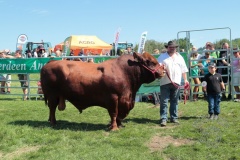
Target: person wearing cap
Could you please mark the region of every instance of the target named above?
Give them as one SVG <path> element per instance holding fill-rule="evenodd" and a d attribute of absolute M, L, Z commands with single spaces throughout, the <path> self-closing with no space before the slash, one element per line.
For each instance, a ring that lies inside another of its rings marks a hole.
<path fill-rule="evenodd" d="M 212 62 L 211 61 L 208 65 L 208 67 L 209 73 L 204 77 L 205 81 L 203 83 L 203 90 L 207 93 L 208 109 L 209 119 L 218 119 L 218 115 L 220 114 L 220 110 L 221 94 L 225 91 L 225 87 L 221 74 L 217 73 L 216 72 L 216 64 Z"/>
<path fill-rule="evenodd" d="M 240 90 L 239 86 L 240 84 L 240 50 L 239 52 L 238 48 L 233 48 L 233 52 L 234 58 L 232 62 L 231 63 L 231 64 L 233 68 L 233 76 L 232 78 L 234 79 L 232 79 L 235 91 L 239 93 L 236 94 L 236 99 L 233 101 L 238 102 L 240 102 L 240 92 L 239 94 Z"/>
<path fill-rule="evenodd" d="M 170 105 L 169 109 L 170 113 L 170 122 L 175 123 L 179 123 L 178 118 L 178 104 L 180 92 L 180 87 L 182 79 L 184 80 L 184 84 L 185 86 L 189 85 L 187 78 L 186 72 L 188 72 L 188 69 L 185 62 L 183 58 L 176 50 L 178 46 L 174 41 L 170 41 L 164 46 L 167 50 L 167 52 L 161 54 L 158 58 L 158 62 L 164 65 L 165 65 L 166 70 L 166 74 L 160 81 L 160 94 L 161 92 L 160 101 L 160 125 L 162 126 L 166 126 L 168 118 L 168 100 L 170 100 Z"/>

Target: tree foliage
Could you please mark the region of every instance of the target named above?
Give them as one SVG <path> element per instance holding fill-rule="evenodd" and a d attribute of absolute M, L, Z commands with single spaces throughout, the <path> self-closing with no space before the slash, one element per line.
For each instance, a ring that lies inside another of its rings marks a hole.
<path fill-rule="evenodd" d="M 168 42 L 160 42 L 151 39 L 146 41 L 144 49 L 146 52 L 153 53 L 154 49 L 159 49 L 160 51 L 165 48 L 164 44 Z M 190 39 L 185 38 L 181 38 L 179 39 L 174 39 L 171 41 L 176 41 L 179 45 L 179 50 L 184 49 L 184 51 L 187 51 L 194 46 L 193 45 L 189 40 Z M 217 40 L 214 42 L 212 43 L 215 45 L 215 49 L 221 49 L 224 42 L 227 42 L 230 46 L 230 40 L 226 39 L 219 39 L 221 40 Z M 233 48 L 239 48 L 240 46 L 240 38 L 235 38 L 237 39 L 232 40 L 232 44 Z M 138 50 L 138 44 L 136 44 L 133 49 L 136 51 Z M 201 46 L 203 47 L 199 47 L 198 50 L 202 50 L 205 49 L 205 46 Z"/>
<path fill-rule="evenodd" d="M 179 40 L 178 38 L 179 49 L 181 50 L 188 51 L 191 47 L 192 49 L 193 44 L 192 46 L 192 42 L 191 44 L 188 38 L 180 38 Z M 176 39 L 175 41 L 177 41 Z"/>

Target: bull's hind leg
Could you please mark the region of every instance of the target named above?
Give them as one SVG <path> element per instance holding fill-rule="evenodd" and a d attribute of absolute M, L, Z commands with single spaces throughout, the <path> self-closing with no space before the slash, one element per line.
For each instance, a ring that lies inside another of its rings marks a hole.
<path fill-rule="evenodd" d="M 48 101 L 48 105 L 50 113 L 49 111 L 49 117 L 48 121 L 50 121 L 50 123 L 53 127 L 56 123 L 56 119 L 55 114 L 58 103 L 58 101 L 59 101 L 57 97 L 50 97 Z"/>

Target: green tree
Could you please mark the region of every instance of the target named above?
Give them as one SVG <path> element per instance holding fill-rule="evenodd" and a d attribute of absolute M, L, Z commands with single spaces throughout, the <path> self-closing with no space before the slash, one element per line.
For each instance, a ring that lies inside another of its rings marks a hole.
<path fill-rule="evenodd" d="M 177 42 L 178 42 L 180 51 L 183 50 L 186 52 L 187 52 L 191 49 L 189 48 L 192 48 L 193 44 L 192 46 L 192 42 L 191 44 L 190 41 L 187 37 L 185 38 L 181 38 L 177 40 L 173 40 Z"/>
<path fill-rule="evenodd" d="M 240 38 L 235 38 L 237 39 L 232 40 L 232 44 L 233 48 L 237 48 L 235 47 L 239 48 L 240 46 Z"/>
<path fill-rule="evenodd" d="M 230 44 L 230 41 L 227 39 L 222 39 L 218 41 L 217 41 L 214 43 L 215 49 L 221 49 L 222 48 L 222 44 L 228 42 L 226 43 Z"/>
<path fill-rule="evenodd" d="M 230 46 L 230 40 L 226 39 L 222 39 L 220 40 L 219 40 L 214 43 L 215 47 L 215 49 L 221 49 L 222 48 L 222 44 L 225 42 L 227 42 Z M 240 38 L 235 38 L 237 39 L 232 40 L 232 44 L 233 48 L 239 48 L 240 44 Z"/>
<path fill-rule="evenodd" d="M 146 40 L 144 48 L 145 51 L 152 54 L 154 50 L 155 49 L 159 49 L 160 51 L 165 48 L 164 45 L 164 43 L 160 42 L 155 41 L 157 40 Z M 134 51 L 137 51 L 139 46 L 138 43 L 135 47 L 134 45 Z"/>
<path fill-rule="evenodd" d="M 159 42 L 155 40 L 147 40 L 145 44 L 145 48 L 144 49 L 146 52 L 153 53 L 154 48 L 155 49 L 159 49 L 161 51 L 163 49 L 165 49 L 164 42 Z M 189 52 L 187 51 L 192 47 L 193 47 L 192 43 L 190 43 L 189 39 L 185 38 L 182 38 L 178 39 L 174 39 L 171 41 L 176 41 L 179 45 L 179 50 L 184 49 L 185 52 Z M 221 49 L 222 44 L 225 42 L 229 43 L 230 45 L 230 40 L 226 39 L 219 39 L 221 40 L 216 40 L 213 44 L 215 45 L 215 49 Z M 232 41 L 233 48 L 240 48 L 240 38 L 237 38 L 233 40 Z M 137 43 L 133 48 L 134 51 L 137 51 L 139 46 Z M 201 50 L 205 49 L 205 46 L 198 48 L 199 51 L 203 51 Z"/>

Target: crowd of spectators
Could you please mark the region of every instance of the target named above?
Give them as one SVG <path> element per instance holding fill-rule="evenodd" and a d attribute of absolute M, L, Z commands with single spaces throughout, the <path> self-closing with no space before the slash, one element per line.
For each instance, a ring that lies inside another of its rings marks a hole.
<path fill-rule="evenodd" d="M 28 91 L 28 79 L 27 74 L 18 74 L 18 78 L 20 82 L 22 90 L 24 95 L 23 99 L 26 100 L 29 98 L 27 97 Z M 7 89 L 7 93 L 10 93 L 10 87 L 11 89 L 10 85 L 11 79 L 10 79 L 6 77 L 5 78 L 3 73 L 2 77 L 4 78 L 1 81 L 1 93 L 6 93 L 5 89 L 5 85 L 7 85 Z M 5 52 L 0 51 L 0 57 L 3 58 L 23 58 L 22 53 L 22 51 L 21 50 L 17 50 L 14 55 L 13 57 L 10 53 L 8 53 L 10 54 L 6 53 L 6 49 Z M 9 85 L 8 83 L 9 80 Z"/>
<path fill-rule="evenodd" d="M 239 53 L 238 48 L 233 48 L 233 52 L 231 52 L 231 48 L 230 48 L 228 43 L 226 42 L 223 43 L 220 49 L 215 49 L 215 47 L 213 43 L 209 42 L 207 42 L 205 46 L 205 49 L 199 53 L 197 52 L 199 52 L 195 46 L 192 47 L 189 57 L 189 67 L 191 71 L 189 76 L 193 79 L 195 86 L 193 90 L 194 91 L 193 96 L 193 100 L 197 100 L 198 98 L 198 94 L 200 82 L 201 82 L 205 81 L 204 76 L 208 74 L 209 72 L 208 65 L 212 62 L 216 64 L 216 73 L 218 73 L 222 75 L 223 83 L 225 84 L 225 88 L 227 87 L 228 89 L 228 95 L 225 95 L 225 92 L 222 93 L 222 99 L 232 99 L 230 81 L 231 83 L 231 73 L 232 67 L 235 74 L 232 76 L 236 77 L 235 80 L 240 78 L 239 76 L 240 72 L 240 61 L 239 59 L 233 60 L 231 63 L 231 60 L 238 57 Z M 237 81 L 235 81 L 234 86 L 235 92 L 239 92 L 239 87 L 240 83 Z M 239 94 L 237 94 L 235 100 L 236 101 L 240 101 L 240 99 Z M 204 97 L 206 97 L 206 93 L 204 91 Z M 201 81 L 198 81 L 198 77 L 199 79 Z M 228 88 L 227 86 L 226 85 L 229 84 Z"/>

